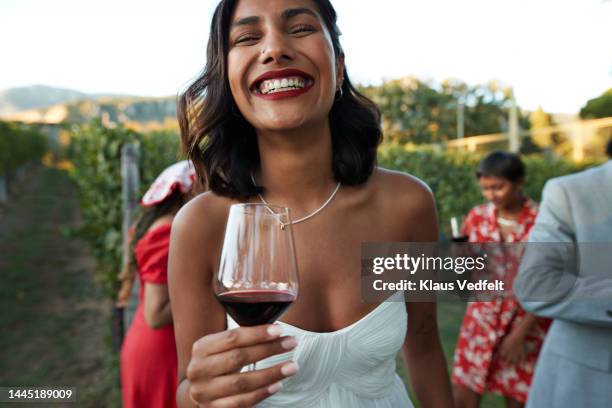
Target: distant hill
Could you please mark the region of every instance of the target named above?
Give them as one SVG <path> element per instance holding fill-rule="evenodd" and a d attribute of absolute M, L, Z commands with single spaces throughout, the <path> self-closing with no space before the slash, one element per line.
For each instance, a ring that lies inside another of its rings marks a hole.
<path fill-rule="evenodd" d="M 172 126 L 176 121 L 176 103 L 175 97 L 162 97 L 158 98 L 115 95 L 94 95 L 72 90 L 38 85 L 30 87 L 13 88 L 0 92 L 0 119 L 15 120 L 26 122 L 59 123 L 65 122 L 76 123 L 82 123 L 98 117 L 109 123 L 124 123 L 133 125 L 137 124 L 146 127 L 163 127 Z"/>
<path fill-rule="evenodd" d="M 35 85 L 26 87 L 12 88 L 0 91 L 0 115 L 5 116 L 14 114 L 24 110 L 40 108 L 60 103 L 82 99 L 91 98 L 87 94 L 69 89 L 55 88 L 42 85 Z"/>
<path fill-rule="evenodd" d="M 122 97 L 125 95 L 109 95 L 89 94 L 70 89 L 60 88 L 41 85 L 35 85 L 31 86 L 10 88 L 0 91 L 0 116 L 12 115 L 21 111 L 42 108 L 57 104 L 80 100 L 93 100 L 106 97 Z"/>

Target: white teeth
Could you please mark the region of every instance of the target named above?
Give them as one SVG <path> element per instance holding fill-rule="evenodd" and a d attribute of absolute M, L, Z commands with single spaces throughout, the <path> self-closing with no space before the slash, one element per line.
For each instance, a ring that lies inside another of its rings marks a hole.
<path fill-rule="evenodd" d="M 269 94 L 284 91 L 295 89 L 301 89 L 305 87 L 306 80 L 300 77 L 288 77 L 276 79 L 265 80 L 259 85 L 259 89 L 262 94 Z"/>

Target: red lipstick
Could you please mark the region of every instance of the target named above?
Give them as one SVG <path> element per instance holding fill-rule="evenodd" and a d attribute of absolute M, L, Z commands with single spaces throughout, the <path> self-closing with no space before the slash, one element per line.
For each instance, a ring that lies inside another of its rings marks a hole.
<path fill-rule="evenodd" d="M 253 81 L 250 88 L 254 95 L 265 100 L 276 100 L 298 96 L 307 92 L 311 89 L 314 83 L 312 76 L 300 70 L 294 69 L 285 69 L 279 70 L 269 71 L 261 75 Z M 304 88 L 297 89 L 293 89 L 266 94 L 261 93 L 259 87 L 262 81 L 280 78 L 286 78 L 289 77 L 300 77 L 305 80 L 305 84 Z"/>

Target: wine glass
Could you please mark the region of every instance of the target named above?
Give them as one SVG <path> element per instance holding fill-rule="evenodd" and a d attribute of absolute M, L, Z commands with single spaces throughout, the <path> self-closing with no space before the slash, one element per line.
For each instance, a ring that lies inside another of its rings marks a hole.
<path fill-rule="evenodd" d="M 297 265 L 290 212 L 289 208 L 263 204 L 249 204 L 232 204 L 229 214 L 218 271 L 213 278 L 213 288 L 217 299 L 231 317 L 241 326 L 252 326 L 272 323 L 279 319 L 297 298 L 298 290 L 298 282 Z M 249 369 L 253 371 L 256 365 L 252 364 Z"/>

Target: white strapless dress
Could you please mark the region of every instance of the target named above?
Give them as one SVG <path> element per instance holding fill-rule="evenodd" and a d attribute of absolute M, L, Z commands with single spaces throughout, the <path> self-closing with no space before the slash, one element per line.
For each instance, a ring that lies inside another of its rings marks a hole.
<path fill-rule="evenodd" d="M 404 341 L 407 325 L 407 314 L 404 302 L 384 302 L 363 318 L 351 325 L 338 331 L 326 333 L 310 332 L 282 322 L 278 322 L 283 329 L 283 334 L 295 336 L 300 344 L 291 352 L 271 357 L 257 363 L 257 368 L 265 368 L 284 361 L 293 360 L 298 364 L 299 370 L 296 375 L 283 381 L 283 390 L 258 404 L 258 408 L 284 407 L 301 408 L 409 408 L 413 407 L 407 393 L 405 385 L 396 373 L 396 356 Z M 228 315 L 228 328 L 239 327 Z"/>

